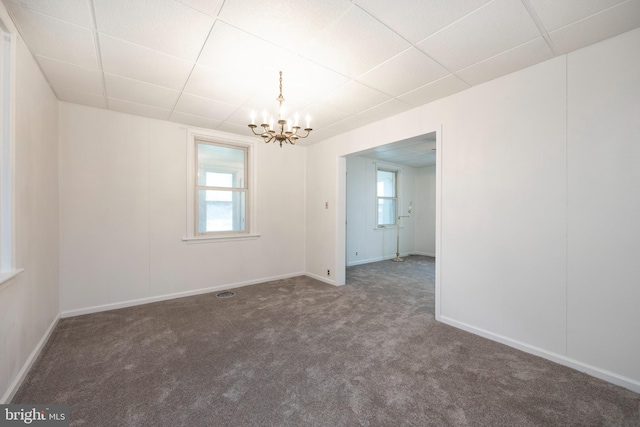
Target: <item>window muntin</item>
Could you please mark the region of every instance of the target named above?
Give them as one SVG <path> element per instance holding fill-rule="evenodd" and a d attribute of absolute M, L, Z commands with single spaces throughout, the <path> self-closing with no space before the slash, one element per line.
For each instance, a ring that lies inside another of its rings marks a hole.
<path fill-rule="evenodd" d="M 248 176 L 248 147 L 231 145 L 195 139 L 196 157 L 195 162 L 197 169 L 195 192 L 196 215 L 195 228 L 195 235 L 218 235 L 244 233 L 248 232 Z"/>
<path fill-rule="evenodd" d="M 377 169 L 376 178 L 376 222 L 378 227 L 393 226 L 397 225 L 397 190 L 398 172 L 394 170 Z"/>

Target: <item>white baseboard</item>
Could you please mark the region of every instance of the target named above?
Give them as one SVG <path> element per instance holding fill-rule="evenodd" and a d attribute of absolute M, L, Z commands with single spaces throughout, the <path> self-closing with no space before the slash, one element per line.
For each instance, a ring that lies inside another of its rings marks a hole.
<path fill-rule="evenodd" d="M 60 316 L 64 318 L 123 308 L 151 303 L 156 302 L 185 297 L 214 292 L 241 287 L 278 280 L 305 275 L 303 272 L 289 274 L 258 279 L 247 281 L 221 285 L 194 290 L 156 296 L 101 305 L 78 309 L 63 311 Z"/>
<path fill-rule="evenodd" d="M 303 274 L 305 275 L 312 278 L 326 283 L 331 285 L 338 286 L 342 286 L 340 285 L 336 285 L 335 281 L 332 279 L 320 276 L 312 273 L 307 272 Z"/>
<path fill-rule="evenodd" d="M 387 256 L 370 258 L 361 260 L 352 261 L 347 263 L 348 267 L 352 266 L 365 264 L 382 261 L 392 259 L 396 257 L 396 255 L 395 254 Z M 400 257 L 407 257 L 415 253 L 411 252 L 413 253 L 402 253 L 401 252 Z"/>
<path fill-rule="evenodd" d="M 40 354 L 51 335 L 60 318 L 59 313 L 53 320 L 27 359 L 16 377 L 7 390 L 5 394 L 0 401 L 0 404 L 8 404 L 14 396 L 22 384 L 22 383 L 30 370 L 33 364 Z"/>
<path fill-rule="evenodd" d="M 571 368 L 638 393 L 640 393 L 640 382 L 600 368 L 578 361 L 557 353 L 547 351 L 531 345 L 496 334 L 444 316 L 436 316 L 436 320 L 449 325 L 483 337 L 509 346 Z"/>
<path fill-rule="evenodd" d="M 421 252 L 413 252 L 410 254 L 415 255 L 425 256 L 432 257 L 436 258 L 435 257 L 435 253 Z"/>
<path fill-rule="evenodd" d="M 385 259 L 382 257 L 374 257 L 376 258 L 371 258 L 360 260 L 352 261 L 347 263 L 348 268 L 350 266 L 361 265 L 376 262 L 382 261 Z"/>

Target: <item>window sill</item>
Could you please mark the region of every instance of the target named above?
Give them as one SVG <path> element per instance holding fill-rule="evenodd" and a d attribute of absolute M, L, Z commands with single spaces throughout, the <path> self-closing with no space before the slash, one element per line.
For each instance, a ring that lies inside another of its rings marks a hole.
<path fill-rule="evenodd" d="M 211 243 L 226 242 L 244 240 L 253 240 L 259 238 L 261 234 L 244 234 L 240 235 L 236 235 L 214 236 L 197 236 L 185 238 L 182 238 L 182 241 L 188 244 Z"/>
<path fill-rule="evenodd" d="M 392 230 L 396 230 L 398 227 L 394 225 L 392 226 L 374 227 L 374 231 L 381 231 Z M 400 226 L 400 229 L 406 228 L 404 226 Z"/>
<path fill-rule="evenodd" d="M 9 271 L 0 273 L 0 290 L 4 289 L 6 287 L 10 286 L 12 282 L 9 282 L 10 280 L 18 275 L 24 271 L 24 269 L 16 269 Z"/>

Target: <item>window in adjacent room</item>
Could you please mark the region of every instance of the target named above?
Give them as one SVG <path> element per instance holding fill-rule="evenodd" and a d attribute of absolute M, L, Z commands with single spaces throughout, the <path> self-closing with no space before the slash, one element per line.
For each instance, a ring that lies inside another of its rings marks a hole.
<path fill-rule="evenodd" d="M 382 168 L 377 169 L 376 195 L 377 197 L 376 204 L 377 227 L 395 226 L 397 223 L 397 192 L 398 170 L 390 170 Z"/>

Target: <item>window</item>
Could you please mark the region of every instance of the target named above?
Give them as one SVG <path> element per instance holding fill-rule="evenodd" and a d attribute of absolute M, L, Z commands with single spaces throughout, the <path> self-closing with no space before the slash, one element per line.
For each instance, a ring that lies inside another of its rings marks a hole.
<path fill-rule="evenodd" d="M 253 143 L 242 137 L 211 131 L 196 133 L 190 130 L 187 136 L 188 175 L 187 180 L 187 235 L 183 240 L 188 241 L 195 240 L 200 241 L 256 237 L 254 191 L 255 178 L 253 157 Z"/>
<path fill-rule="evenodd" d="M 196 234 L 221 233 L 230 232 L 241 233 L 246 231 L 246 194 L 248 190 L 246 177 L 247 169 L 247 147 L 230 146 L 212 142 L 196 140 L 197 172 L 196 194 L 197 204 L 197 227 Z"/>
<path fill-rule="evenodd" d="M 14 104 L 14 81 L 13 83 L 15 54 L 12 44 L 13 39 L 1 20 L 0 23 L 0 157 L 0 286 L 23 270 L 15 268 L 14 253 L 14 162 L 13 124 L 14 120 L 12 115 Z"/>
<path fill-rule="evenodd" d="M 397 222 L 397 191 L 398 171 L 378 168 L 376 176 L 377 176 L 376 192 L 377 200 L 377 227 L 395 226 Z"/>

